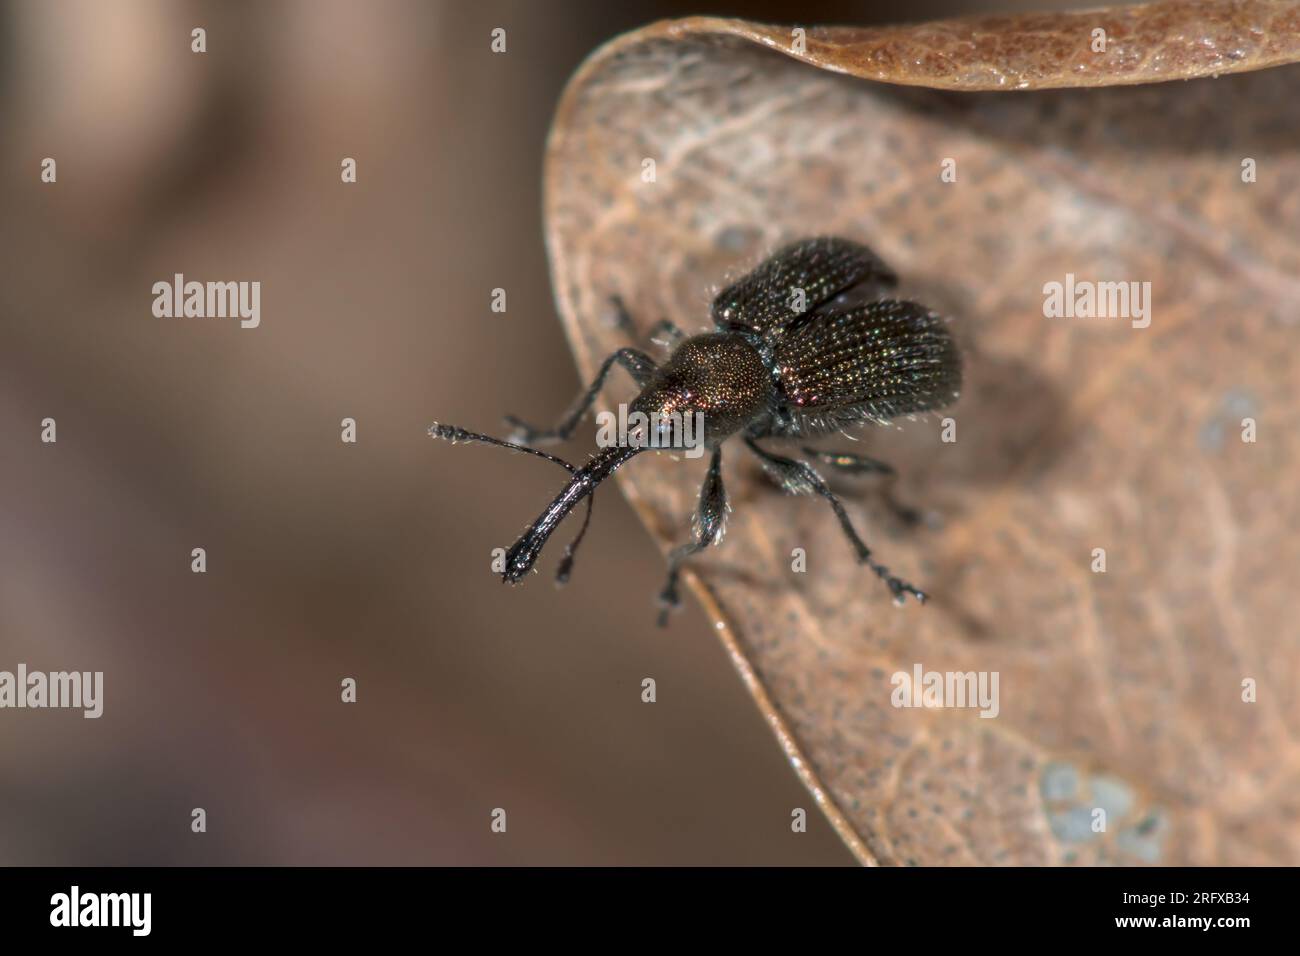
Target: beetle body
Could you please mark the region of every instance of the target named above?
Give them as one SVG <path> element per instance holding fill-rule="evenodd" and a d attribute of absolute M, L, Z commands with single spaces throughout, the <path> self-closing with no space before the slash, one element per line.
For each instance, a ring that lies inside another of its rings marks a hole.
<path fill-rule="evenodd" d="M 620 467 L 647 447 L 681 447 L 688 435 L 671 424 L 699 415 L 704 427 L 699 440 L 712 455 L 693 524 L 692 539 L 671 553 L 668 583 L 659 596 L 666 610 L 676 606 L 679 568 L 687 557 L 721 540 L 728 508 L 720 470 L 721 447 L 729 439 L 737 436 L 787 492 L 820 495 L 830 503 L 859 560 L 883 579 L 898 602 L 908 593 L 922 601 L 926 596 L 876 563 L 839 500 L 808 461 L 779 455 L 757 444 L 764 440 L 810 439 L 866 423 L 876 423 L 941 408 L 957 398 L 961 382 L 961 358 L 943 318 L 920 304 L 887 297 L 897 278 L 867 247 L 849 240 L 824 236 L 787 245 L 716 297 L 711 308 L 714 330 L 686 338 L 667 322 L 660 324 L 676 345 L 662 365 L 635 348 L 622 348 L 605 360 L 595 380 L 568 416 L 554 429 L 538 429 L 512 418 L 517 433 L 508 445 L 535 452 L 529 445 L 568 438 L 586 413 L 615 364 L 627 370 L 641 389 L 629 409 L 656 423 L 654 440 L 604 447 L 579 469 L 560 461 L 572 472 L 569 483 L 508 551 L 503 579 L 518 582 L 532 569 L 547 540 L 563 518 Z M 889 466 L 857 454 L 803 450 L 807 455 L 841 471 L 893 473 Z M 577 540 L 566 555 L 561 575 L 566 578 Z"/>

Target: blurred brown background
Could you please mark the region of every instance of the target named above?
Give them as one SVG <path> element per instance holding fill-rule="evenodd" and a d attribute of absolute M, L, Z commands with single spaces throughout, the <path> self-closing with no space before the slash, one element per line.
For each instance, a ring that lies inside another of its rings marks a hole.
<path fill-rule="evenodd" d="M 552 303 L 539 215 L 543 140 L 564 81 L 590 50 L 613 35 L 659 18 L 709 12 L 782 22 L 886 22 L 1066 4 L 940 0 L 903 3 L 170 3 L 27 2 L 0 5 L 0 248 L 5 269 L 0 289 L 0 670 L 103 670 L 104 717 L 86 721 L 78 711 L 0 711 L 0 863 L 599 864 L 848 864 L 852 861 L 791 771 L 693 601 L 665 632 L 653 626 L 663 561 L 616 491 L 603 492 L 571 586 L 559 593 L 549 584 L 558 547 L 525 587 L 506 590 L 489 570 L 490 549 L 508 544 L 562 484 L 553 466 L 481 447 L 435 444 L 424 433 L 434 419 L 501 434 L 504 411 L 547 422 L 567 408 L 579 385 Z M 235 319 L 154 319 L 151 286 L 179 272 L 198 280 L 261 280 L 261 327 L 242 330 Z M 809 833 L 791 833 L 791 808 L 809 809 Z M 359 183 L 340 183 L 341 158 L 357 158 Z M 341 418 L 358 420 L 358 444 L 340 442 Z M 358 703 L 340 703 L 342 678 L 357 678 Z M 489 832 L 492 808 L 507 809 L 508 833 Z M 207 29 L 207 54 L 189 52 L 193 27 Z M 208 573 L 190 573 L 193 547 L 207 549 Z M 42 158 L 57 159 L 58 183 L 40 182 Z M 508 53 L 491 53 L 489 32 L 506 28 Z M 192 808 L 208 811 L 208 833 L 190 832 Z M 39 442 L 44 417 L 57 419 L 57 444 Z M 640 681 L 657 680 L 658 703 L 641 704 Z M 489 310 L 494 287 L 507 289 L 508 313 Z M 565 453 L 582 456 L 588 430 Z M 687 329 L 705 317 L 673 316 Z"/>

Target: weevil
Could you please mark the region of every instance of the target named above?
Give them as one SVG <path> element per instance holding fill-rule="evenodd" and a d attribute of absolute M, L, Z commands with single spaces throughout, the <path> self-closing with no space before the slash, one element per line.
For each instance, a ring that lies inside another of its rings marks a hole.
<path fill-rule="evenodd" d="M 927 595 L 880 565 L 855 528 L 840 499 L 808 460 L 776 453 L 759 443 L 806 441 L 857 426 L 940 409 L 958 398 L 962 373 L 961 355 L 943 317 L 923 305 L 888 297 L 899 281 L 893 271 L 864 244 L 837 237 L 816 237 L 787 244 L 717 295 L 711 305 L 712 330 L 689 337 L 668 320 L 661 320 L 650 337 L 672 350 L 662 365 L 641 349 L 624 346 L 608 356 L 567 415 L 553 428 L 537 428 L 511 415 L 505 419 L 514 429 L 508 441 L 436 423 L 429 434 L 444 440 L 484 442 L 546 458 L 570 471 L 570 481 L 506 553 L 502 580 L 515 584 L 532 570 L 555 527 L 585 498 L 589 506 L 582 527 L 562 559 L 556 581 L 567 581 L 577 548 L 590 523 L 592 496 L 597 486 L 647 447 L 679 448 L 686 435 L 672 424 L 702 414 L 702 443 L 710 458 L 688 541 L 669 553 L 667 581 L 659 594 L 661 625 L 679 604 L 678 581 L 685 560 L 722 540 L 729 508 L 721 472 L 722 444 L 735 436 L 787 493 L 816 495 L 828 501 L 857 558 L 887 585 L 896 604 L 909 595 L 923 603 Z M 629 441 L 600 448 L 581 468 L 531 446 L 568 439 L 583 420 L 615 366 L 625 369 L 641 391 L 629 408 L 653 424 Z M 895 474 L 890 465 L 857 453 L 824 451 L 801 445 L 804 456 L 841 472 Z M 633 327 L 620 298 L 613 297 L 625 328 Z"/>

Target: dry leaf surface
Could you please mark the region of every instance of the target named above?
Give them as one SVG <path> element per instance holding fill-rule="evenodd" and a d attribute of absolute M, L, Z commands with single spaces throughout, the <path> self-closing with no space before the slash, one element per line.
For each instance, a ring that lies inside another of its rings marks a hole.
<path fill-rule="evenodd" d="M 790 29 L 703 18 L 655 25 L 602 47 L 571 80 L 554 123 L 546 167 L 547 232 L 558 302 L 584 378 L 625 339 L 610 321 L 609 294 L 622 294 L 644 331 L 661 316 L 704 331 L 711 294 L 784 239 L 834 233 L 867 242 L 903 276 L 903 293 L 948 313 L 966 354 L 966 389 L 951 411 L 958 440 L 945 444 L 937 417 L 859 432 L 857 447 L 899 468 L 898 498 L 926 512 L 923 528 L 903 528 L 865 481 L 834 481 L 880 559 L 933 594 L 929 605 L 895 609 L 881 584 L 856 564 L 824 501 L 780 495 L 737 441 L 723 455 L 733 511 L 726 541 L 696 562 L 690 579 L 757 702 L 819 804 L 863 863 L 1300 863 L 1300 697 L 1295 588 L 1298 553 L 1296 304 L 1300 301 L 1300 67 L 1261 68 L 1297 59 L 1297 5 L 1195 3 L 873 30 L 810 29 L 804 57 L 789 53 Z M 705 464 L 644 455 L 620 474 L 620 484 L 664 548 L 684 540 Z M 1151 325 L 1120 319 L 1044 318 L 1044 283 L 1078 279 L 1151 282 Z M 925 671 L 998 672 L 1000 711 L 893 707 L 894 673 Z M 1100 25 L 1114 41 L 1106 56 L 1089 53 L 1091 31 Z M 606 408 L 634 393 L 620 380 L 603 394 Z M 807 574 L 791 571 L 793 548 L 807 550 Z M 1242 419 L 1256 421 L 1258 441 L 1242 442 Z M 943 160 L 955 159 L 956 183 L 940 180 Z M 1258 702 L 1242 702 L 1245 679 L 1257 682 Z M 1092 571 L 1095 548 L 1106 549 L 1106 572 Z M 1244 160 L 1253 160 L 1258 180 L 1243 183 Z"/>

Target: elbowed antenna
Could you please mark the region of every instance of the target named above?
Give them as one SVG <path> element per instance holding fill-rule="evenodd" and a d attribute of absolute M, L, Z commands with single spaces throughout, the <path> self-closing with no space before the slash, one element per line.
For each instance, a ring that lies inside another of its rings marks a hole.
<path fill-rule="evenodd" d="M 574 472 L 569 483 L 509 550 L 506 556 L 506 569 L 501 576 L 506 583 L 517 583 L 533 568 L 546 542 L 557 526 L 581 500 L 591 494 L 597 485 L 610 476 L 621 466 L 641 451 L 645 450 L 645 446 L 632 445 L 620 446 L 616 445 L 603 448 L 583 467 Z"/>

